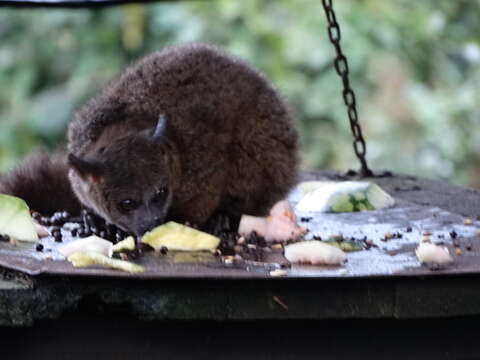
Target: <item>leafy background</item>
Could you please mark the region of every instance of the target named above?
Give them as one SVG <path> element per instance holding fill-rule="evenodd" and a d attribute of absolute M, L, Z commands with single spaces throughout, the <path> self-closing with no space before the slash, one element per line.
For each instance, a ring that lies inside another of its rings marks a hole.
<path fill-rule="evenodd" d="M 5 9 L 0 10 L 0 172 L 8 171 L 37 145 L 53 148 L 63 143 L 66 126 L 74 111 L 129 63 L 168 44 L 196 41 L 213 42 L 249 61 L 268 75 L 288 100 L 295 114 L 302 138 L 304 168 L 328 168 L 345 169 L 358 166 L 351 147 L 351 136 L 341 96 L 341 83 L 332 67 L 333 50 L 327 39 L 325 20 L 320 0 L 212 0 L 135 5 L 99 10 Z M 339 0 L 334 3 L 342 29 L 342 44 L 350 65 L 352 86 L 356 89 L 360 115 L 368 145 L 368 158 L 373 168 L 382 168 L 434 178 L 443 178 L 455 183 L 480 187 L 480 21 L 480 2 L 469 0 Z"/>

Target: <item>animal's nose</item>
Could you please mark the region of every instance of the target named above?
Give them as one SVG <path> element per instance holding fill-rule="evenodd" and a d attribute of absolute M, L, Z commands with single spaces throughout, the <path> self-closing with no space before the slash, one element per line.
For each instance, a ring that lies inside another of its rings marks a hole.
<path fill-rule="evenodd" d="M 149 230 L 144 227 L 140 227 L 142 228 L 139 228 L 135 231 L 135 235 L 139 238 L 140 238 Z"/>
<path fill-rule="evenodd" d="M 164 222 L 164 218 L 160 217 L 155 217 L 152 221 L 141 225 L 136 233 L 137 236 L 143 236 L 143 234 L 151 230 Z"/>
<path fill-rule="evenodd" d="M 158 216 L 154 218 L 154 222 L 155 226 L 156 226 L 160 225 L 164 223 L 164 219 L 165 218 L 161 217 Z"/>

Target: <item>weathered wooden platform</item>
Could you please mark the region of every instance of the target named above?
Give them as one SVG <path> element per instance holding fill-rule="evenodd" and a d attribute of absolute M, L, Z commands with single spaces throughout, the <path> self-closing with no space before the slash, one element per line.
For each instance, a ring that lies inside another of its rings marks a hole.
<path fill-rule="evenodd" d="M 480 287 L 476 286 L 480 278 L 480 238 L 477 233 L 480 223 L 476 218 L 480 213 L 480 192 L 430 180 L 397 175 L 373 180 L 396 198 L 397 204 L 394 208 L 381 211 L 344 214 L 324 214 L 307 223 L 311 236 L 317 234 L 323 237 L 340 233 L 347 237 L 367 236 L 379 247 L 349 254 L 346 266 L 336 268 L 292 266 L 286 278 L 271 278 L 269 266 L 232 267 L 216 262 L 178 264 L 167 260 L 145 258 L 149 271 L 138 277 L 114 271 L 93 269 L 73 269 L 67 262 L 42 260 L 35 252 L 27 249 L 22 252 L 3 246 L 0 250 L 1 277 L 0 284 L 0 326 L 30 326 L 37 320 L 58 318 L 63 314 L 82 310 L 86 304 L 104 313 L 120 312 L 126 316 L 149 320 L 216 320 L 375 319 L 405 319 L 434 317 L 471 316 L 480 314 Z M 412 251 L 425 231 L 431 231 L 433 241 L 442 241 L 453 250 L 450 232 L 455 231 L 458 235 L 455 240 L 463 254 L 455 257 L 455 263 L 448 268 L 434 271 L 419 264 Z M 306 179 L 346 179 L 333 172 L 304 174 Z M 402 232 L 402 238 L 383 241 L 385 232 Z M 464 225 L 463 220 L 468 217 L 475 220 L 474 225 Z"/>

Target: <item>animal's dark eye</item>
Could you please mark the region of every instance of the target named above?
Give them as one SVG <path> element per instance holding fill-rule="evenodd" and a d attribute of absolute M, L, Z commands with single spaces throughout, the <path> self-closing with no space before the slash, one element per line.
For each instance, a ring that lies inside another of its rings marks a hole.
<path fill-rule="evenodd" d="M 166 195 L 167 195 L 168 189 L 166 186 L 163 186 L 156 192 L 152 200 L 154 202 L 159 202 L 165 199 Z"/>
<path fill-rule="evenodd" d="M 135 201 L 130 199 L 126 199 L 126 200 L 121 201 L 118 205 L 119 210 L 124 213 L 127 213 L 133 210 L 134 210 L 138 207 L 138 203 Z"/>

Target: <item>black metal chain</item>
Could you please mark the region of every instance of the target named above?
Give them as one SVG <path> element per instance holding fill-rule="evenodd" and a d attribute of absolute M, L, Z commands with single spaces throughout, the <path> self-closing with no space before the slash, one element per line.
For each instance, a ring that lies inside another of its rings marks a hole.
<path fill-rule="evenodd" d="M 344 102 L 347 108 L 347 112 L 350 123 L 351 129 L 354 139 L 353 146 L 355 153 L 361 164 L 361 175 L 365 177 L 369 176 L 373 176 L 373 172 L 368 168 L 366 157 L 366 145 L 358 118 L 355 95 L 353 90 L 350 86 L 349 77 L 349 69 L 347 59 L 343 53 L 340 44 L 341 34 L 339 25 L 337 21 L 333 7 L 333 0 L 322 0 L 322 4 L 325 12 L 328 24 L 328 36 L 336 51 L 336 57 L 334 61 L 334 65 L 337 73 L 341 78 L 343 83 L 343 96 Z"/>

